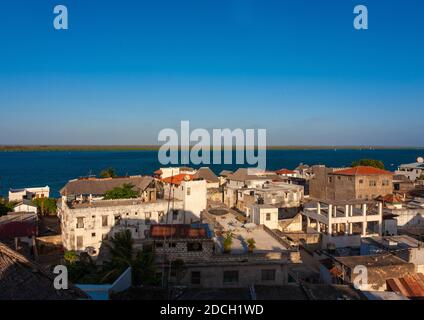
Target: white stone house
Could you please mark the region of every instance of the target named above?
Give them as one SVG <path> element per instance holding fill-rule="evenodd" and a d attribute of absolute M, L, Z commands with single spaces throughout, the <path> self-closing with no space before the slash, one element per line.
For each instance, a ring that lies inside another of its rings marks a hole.
<path fill-rule="evenodd" d="M 23 188 L 21 189 L 11 189 L 9 190 L 8 199 L 10 202 L 20 202 L 24 199 L 33 200 L 31 199 L 38 198 L 48 198 L 50 194 L 50 189 L 48 185 L 44 187 Z"/>
<path fill-rule="evenodd" d="M 58 215 L 61 221 L 62 235 L 62 242 L 66 250 L 86 251 L 95 256 L 101 254 L 103 241 L 116 233 L 125 229 L 129 229 L 134 239 L 144 239 L 151 224 L 162 223 L 189 223 L 193 219 L 192 215 L 185 211 L 183 201 L 173 198 L 169 199 L 165 196 L 158 198 L 158 191 L 155 180 L 151 177 L 133 176 L 134 177 L 107 179 L 87 179 L 71 180 L 61 191 L 62 197 L 58 204 Z M 106 192 L 116 187 L 122 186 L 127 183 L 133 185 L 133 190 L 139 191 L 139 197 L 134 199 L 103 200 L 103 196 Z"/>
<path fill-rule="evenodd" d="M 33 204 L 30 201 L 26 200 L 21 201 L 21 202 L 14 206 L 13 210 L 15 211 L 13 212 L 22 212 L 33 213 L 37 213 L 38 211 L 37 206 Z"/>
<path fill-rule="evenodd" d="M 402 175 L 406 176 L 410 181 L 415 181 L 422 175 L 424 175 L 424 160 L 422 157 L 418 157 L 420 158 L 417 158 L 417 162 L 408 164 L 403 164 L 399 166 L 397 171 L 395 171 L 395 174 Z"/>
<path fill-rule="evenodd" d="M 270 229 L 278 229 L 279 227 L 278 208 L 274 206 L 270 205 L 262 204 L 252 204 L 249 208 L 247 213 L 249 222 L 254 223 L 258 225 L 264 225 Z"/>

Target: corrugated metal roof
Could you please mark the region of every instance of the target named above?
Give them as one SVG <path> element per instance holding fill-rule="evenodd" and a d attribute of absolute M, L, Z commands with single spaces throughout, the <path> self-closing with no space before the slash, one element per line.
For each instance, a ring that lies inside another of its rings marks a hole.
<path fill-rule="evenodd" d="M 175 239 L 205 239 L 209 238 L 207 227 L 200 225 L 195 226 L 187 224 L 179 224 L 177 225 L 152 225 L 150 228 L 150 237 L 153 238 L 160 239 L 167 238 L 171 237 Z"/>
<path fill-rule="evenodd" d="M 415 274 L 410 274 L 402 278 L 391 279 L 387 280 L 387 285 L 388 289 L 407 297 L 413 299 L 424 299 L 424 275 L 420 273 Z"/>

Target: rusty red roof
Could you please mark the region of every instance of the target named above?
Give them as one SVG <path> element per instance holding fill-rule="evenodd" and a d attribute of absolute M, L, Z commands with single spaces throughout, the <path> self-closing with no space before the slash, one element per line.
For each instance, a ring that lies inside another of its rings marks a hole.
<path fill-rule="evenodd" d="M 274 172 L 279 175 L 290 174 L 295 174 L 295 171 L 293 171 L 288 169 L 282 168 L 284 169 L 281 169 Z"/>
<path fill-rule="evenodd" d="M 176 185 L 180 185 L 182 181 L 188 181 L 193 180 L 193 175 L 191 174 L 184 174 L 186 173 L 182 174 L 175 175 L 171 177 L 163 178 L 162 181 L 166 183 L 171 183 Z"/>
<path fill-rule="evenodd" d="M 334 171 L 333 174 L 342 175 L 364 176 L 365 175 L 393 175 L 393 173 L 389 171 L 384 170 L 368 166 L 359 166 L 351 168 Z"/>
<path fill-rule="evenodd" d="M 402 278 L 390 279 L 386 281 L 388 289 L 404 296 L 411 299 L 424 299 L 424 276 L 421 272 L 416 274 L 410 274 Z"/>
<path fill-rule="evenodd" d="M 0 240 L 8 239 L 12 239 L 18 237 L 26 237 L 35 236 L 36 234 L 36 227 L 35 223 L 13 221 L 6 224 L 4 224 L 0 225 Z"/>
<path fill-rule="evenodd" d="M 193 226 L 189 224 L 178 224 L 176 225 L 151 225 L 150 230 L 150 237 L 156 239 L 172 238 L 177 239 L 204 239 L 208 238 L 208 234 L 205 226 Z"/>
<path fill-rule="evenodd" d="M 391 194 L 384 196 L 380 196 L 376 198 L 377 201 L 381 201 L 387 203 L 402 203 L 403 201 L 402 197 L 396 195 Z"/>

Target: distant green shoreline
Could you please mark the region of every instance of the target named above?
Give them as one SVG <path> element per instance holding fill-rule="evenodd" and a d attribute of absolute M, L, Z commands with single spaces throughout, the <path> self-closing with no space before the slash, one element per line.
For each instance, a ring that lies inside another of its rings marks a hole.
<path fill-rule="evenodd" d="M 161 146 L 153 145 L 29 145 L 25 146 L 13 145 L 0 145 L 0 152 L 22 152 L 45 151 L 51 152 L 58 151 L 154 151 L 158 150 Z M 410 147 L 388 146 L 269 146 L 266 150 L 345 150 L 424 150 L 424 147 Z"/>

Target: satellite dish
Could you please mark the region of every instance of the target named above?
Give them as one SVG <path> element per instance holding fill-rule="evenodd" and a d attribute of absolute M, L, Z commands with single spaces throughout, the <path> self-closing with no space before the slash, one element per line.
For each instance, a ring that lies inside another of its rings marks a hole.
<path fill-rule="evenodd" d="M 418 163 L 424 163 L 424 158 L 422 157 L 418 157 L 417 160 Z"/>

